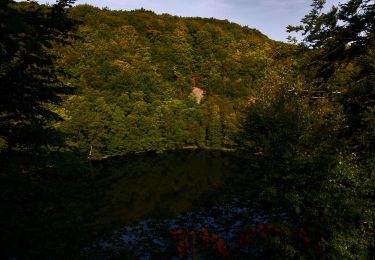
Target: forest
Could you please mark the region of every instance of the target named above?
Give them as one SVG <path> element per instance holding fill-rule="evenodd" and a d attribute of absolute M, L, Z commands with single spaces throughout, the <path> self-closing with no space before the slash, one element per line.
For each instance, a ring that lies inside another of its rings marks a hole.
<path fill-rule="evenodd" d="M 133 225 L 144 218 L 156 217 L 159 221 L 187 211 L 210 207 L 214 203 L 227 203 L 234 198 L 267 216 L 266 221 L 241 225 L 233 240 L 222 238 L 207 227 L 193 228 L 182 224 L 176 228 L 165 227 L 161 232 L 168 242 L 163 250 L 150 254 L 148 259 L 308 259 L 375 259 L 375 2 L 370 0 L 349 0 L 325 10 L 325 0 L 313 0 L 310 12 L 302 17 L 301 24 L 288 26 L 288 32 L 300 32 L 304 38 L 298 41 L 290 37 L 289 43 L 272 40 L 258 30 L 215 18 L 180 17 L 144 10 L 122 11 L 85 5 L 74 5 L 75 0 L 59 0 L 53 5 L 41 5 L 34 1 L 17 2 L 6 0 L 0 2 L 0 238 L 0 257 L 6 259 L 140 259 L 138 251 L 115 240 L 113 232 L 126 225 Z M 103 239 L 117 245 L 116 249 L 103 247 Z M 275 217 L 274 210 L 282 208 L 282 214 Z"/>
<path fill-rule="evenodd" d="M 92 158 L 98 159 L 135 152 L 160 151 L 189 147 L 220 148 L 233 148 L 236 142 L 235 137 L 239 130 L 239 123 L 248 102 L 256 98 L 256 94 L 267 77 L 271 80 L 268 70 L 280 63 L 273 53 L 273 48 L 285 53 L 288 47 L 270 40 L 255 29 L 246 28 L 224 21 L 194 18 L 179 18 L 168 15 L 157 15 L 149 11 L 141 10 L 126 12 L 103 10 L 85 5 L 76 7 L 69 12 L 72 18 L 84 22 L 78 27 L 77 35 L 81 40 L 73 42 L 71 46 L 59 49 L 62 57 L 60 65 L 65 68 L 72 77 L 68 83 L 72 86 L 78 86 L 78 92 L 67 100 L 56 112 L 67 119 L 57 127 L 75 137 L 68 140 L 70 144 L 87 153 L 92 149 Z M 193 93 L 193 87 L 204 91 L 202 102 L 197 102 Z M 285 63 L 289 62 L 285 56 Z"/>

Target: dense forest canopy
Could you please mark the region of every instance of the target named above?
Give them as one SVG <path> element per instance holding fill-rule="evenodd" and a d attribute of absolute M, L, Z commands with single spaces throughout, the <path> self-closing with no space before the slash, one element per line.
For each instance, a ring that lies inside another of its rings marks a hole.
<path fill-rule="evenodd" d="M 237 133 L 242 112 L 251 100 L 255 100 L 258 92 L 265 80 L 276 75 L 271 75 L 274 67 L 285 63 L 285 67 L 291 66 L 286 57 L 275 57 L 290 47 L 284 44 L 270 40 L 259 31 L 228 22 L 214 19 L 190 18 L 180 18 L 165 14 L 157 15 L 150 11 L 143 10 L 127 11 L 113 11 L 80 4 L 70 10 L 70 16 L 81 22 L 78 31 L 79 41 L 74 41 L 71 46 L 58 49 L 63 58 L 60 63 L 73 77 L 68 83 L 79 88 L 79 92 L 74 96 L 69 97 L 61 114 L 68 120 L 58 126 L 72 134 L 71 143 L 86 151 L 92 150 L 92 157 L 97 158 L 141 151 L 177 149 L 186 146 L 231 148 L 235 145 L 234 137 Z M 204 92 L 202 102 L 194 102 L 193 87 Z"/>

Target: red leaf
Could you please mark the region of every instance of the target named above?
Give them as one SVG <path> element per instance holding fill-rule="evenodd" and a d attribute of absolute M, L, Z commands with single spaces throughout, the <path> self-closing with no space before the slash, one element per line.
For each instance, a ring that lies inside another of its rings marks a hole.
<path fill-rule="evenodd" d="M 209 240 L 209 234 L 207 229 L 205 228 L 204 227 L 201 231 L 201 236 L 203 241 L 208 242 Z"/>
<path fill-rule="evenodd" d="M 268 224 L 268 230 L 270 231 L 274 231 L 276 227 L 274 224 Z"/>
<path fill-rule="evenodd" d="M 183 236 L 187 235 L 187 230 L 181 229 L 177 229 L 175 230 L 170 230 L 170 234 L 175 238 L 179 238 Z"/>
<path fill-rule="evenodd" d="M 184 255 L 184 246 L 181 240 L 178 244 L 177 249 L 178 247 L 178 255 L 181 259 Z"/>
<path fill-rule="evenodd" d="M 258 232 L 264 232 L 264 224 L 259 224 L 258 227 Z"/>
<path fill-rule="evenodd" d="M 227 256 L 229 253 L 226 247 L 225 241 L 224 240 L 220 238 L 216 243 L 217 248 L 219 252 L 222 256 Z"/>
<path fill-rule="evenodd" d="M 283 230 L 279 228 L 275 228 L 275 234 L 279 236 L 284 236 L 284 231 Z"/>

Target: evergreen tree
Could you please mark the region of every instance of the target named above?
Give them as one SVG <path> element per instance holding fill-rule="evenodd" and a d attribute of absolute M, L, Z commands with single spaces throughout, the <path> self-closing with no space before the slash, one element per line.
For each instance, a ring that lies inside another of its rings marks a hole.
<path fill-rule="evenodd" d="M 61 80 L 64 74 L 55 64 L 56 57 L 51 50 L 53 43 L 66 43 L 71 31 L 74 26 L 74 22 L 66 17 L 65 8 L 72 4 L 74 0 L 60 0 L 51 6 L 41 6 L 34 2 L 25 2 L 17 4 L 10 0 L 0 2 L 0 25 L 1 31 L 0 40 L 0 140 L 8 150 L 28 150 L 38 148 L 44 145 L 52 144 L 57 135 L 50 126 L 50 122 L 57 121 L 60 117 L 48 107 L 52 104 L 59 104 L 62 100 L 60 95 L 70 93 L 72 89 L 63 84 Z"/>

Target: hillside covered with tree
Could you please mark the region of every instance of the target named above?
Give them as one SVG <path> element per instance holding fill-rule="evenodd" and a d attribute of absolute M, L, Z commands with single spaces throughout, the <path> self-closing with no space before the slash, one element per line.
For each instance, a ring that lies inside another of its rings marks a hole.
<path fill-rule="evenodd" d="M 81 22 L 77 33 L 79 40 L 73 41 L 71 46 L 58 49 L 63 58 L 60 63 L 72 76 L 68 83 L 78 89 L 77 95 L 68 97 L 61 114 L 67 120 L 58 126 L 71 135 L 70 143 L 89 153 L 91 148 L 93 158 L 125 154 L 129 152 L 138 152 L 154 150 L 160 151 L 188 147 L 233 148 L 244 109 L 258 98 L 259 91 L 265 86 L 264 82 L 282 76 L 283 71 L 279 71 L 278 66 L 286 71 L 294 62 L 288 59 L 291 55 L 285 52 L 292 47 L 269 39 L 258 31 L 225 21 L 197 18 L 181 18 L 168 15 L 157 15 L 147 10 L 125 11 L 114 11 L 82 5 L 70 9 L 70 16 Z M 203 100 L 197 103 L 193 92 L 193 88 L 203 91 Z"/>

